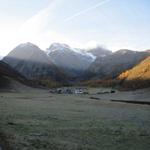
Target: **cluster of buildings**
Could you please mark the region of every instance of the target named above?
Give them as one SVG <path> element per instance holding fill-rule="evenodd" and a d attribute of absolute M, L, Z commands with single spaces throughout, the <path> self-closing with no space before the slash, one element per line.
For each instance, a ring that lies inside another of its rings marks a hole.
<path fill-rule="evenodd" d="M 88 94 L 89 93 L 87 88 L 82 88 L 68 87 L 62 87 L 64 88 L 51 89 L 49 92 L 53 94 Z"/>

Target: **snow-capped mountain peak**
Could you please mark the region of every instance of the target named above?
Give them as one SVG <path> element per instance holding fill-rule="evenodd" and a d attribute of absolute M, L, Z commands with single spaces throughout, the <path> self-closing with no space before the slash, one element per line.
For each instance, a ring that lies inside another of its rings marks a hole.
<path fill-rule="evenodd" d="M 87 69 L 90 65 L 95 59 L 95 56 L 94 56 L 88 52 L 85 51 L 77 48 L 72 48 L 66 44 L 54 43 L 47 49 L 46 53 L 51 59 L 54 64 L 59 67 L 64 68 L 65 72 L 67 69 L 67 74 L 69 72 L 76 74 L 76 75 L 80 73 L 78 72 L 82 72 Z"/>
<path fill-rule="evenodd" d="M 66 44 L 54 43 L 50 45 L 50 46 L 46 51 L 47 55 L 48 54 L 55 51 L 62 51 L 71 50 L 70 46 Z"/>

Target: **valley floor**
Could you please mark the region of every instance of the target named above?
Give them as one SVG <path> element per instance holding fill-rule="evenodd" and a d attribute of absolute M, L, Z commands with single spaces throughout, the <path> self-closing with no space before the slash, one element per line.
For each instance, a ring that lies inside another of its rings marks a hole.
<path fill-rule="evenodd" d="M 47 91 L 41 90 L 32 90 L 24 92 L 15 92 L 11 93 L 1 92 L 0 95 L 0 149 L 21 150 L 118 150 L 150 150 L 150 106 L 146 105 L 134 104 L 117 102 L 113 102 L 110 100 L 130 100 L 145 101 L 149 102 L 150 93 L 149 89 L 145 90 L 141 90 L 134 92 L 117 92 L 113 94 L 95 94 L 102 89 L 90 89 L 90 94 L 86 95 L 63 95 L 51 94 Z"/>

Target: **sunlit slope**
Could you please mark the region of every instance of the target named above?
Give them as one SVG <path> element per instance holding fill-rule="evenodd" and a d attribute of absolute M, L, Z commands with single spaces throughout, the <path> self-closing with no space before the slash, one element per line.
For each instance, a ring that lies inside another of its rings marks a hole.
<path fill-rule="evenodd" d="M 132 69 L 128 70 L 120 75 L 118 78 L 120 79 L 118 80 L 124 80 L 123 83 L 124 86 L 126 87 L 137 88 L 146 87 L 150 87 L 150 56 L 148 57 L 143 61 L 137 65 Z"/>

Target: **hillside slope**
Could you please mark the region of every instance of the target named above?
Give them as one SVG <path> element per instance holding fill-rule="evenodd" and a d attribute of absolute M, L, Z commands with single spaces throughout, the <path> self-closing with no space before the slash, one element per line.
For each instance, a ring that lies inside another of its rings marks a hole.
<path fill-rule="evenodd" d="M 90 66 L 85 75 L 90 78 L 101 79 L 108 79 L 115 78 L 121 73 L 126 70 L 130 69 L 147 57 L 150 54 L 147 52 L 139 52 L 128 50 L 120 50 L 118 51 L 113 53 L 103 58 L 97 58 L 94 63 Z"/>
<path fill-rule="evenodd" d="M 24 43 L 26 44 L 21 44 L 11 51 L 7 56 L 3 58 L 3 61 L 8 64 L 14 69 L 27 78 L 27 79 L 32 80 L 46 80 L 54 82 L 61 82 L 61 83 L 66 81 L 66 77 L 64 73 L 60 70 L 52 63 L 50 59 L 45 53 L 45 52 L 35 45 L 31 43 Z"/>
<path fill-rule="evenodd" d="M 119 76 L 118 79 L 122 81 L 123 83 L 123 87 L 128 88 L 134 88 L 132 89 L 139 88 L 150 87 L 150 56 L 148 57 L 140 63 L 133 68 L 129 70 L 126 71 Z"/>
<path fill-rule="evenodd" d="M 0 62 L 0 76 L 7 76 L 13 78 L 17 80 L 22 81 L 26 80 L 26 78 L 12 68 L 7 64 L 1 61 Z"/>
<path fill-rule="evenodd" d="M 29 81 L 28 82 L 26 78 L 16 71 L 11 68 L 10 66 L 5 63 L 1 61 L 0 62 L 0 90 L 16 90 L 24 88 L 25 89 L 30 88 L 26 85 L 30 85 L 31 83 Z"/>

